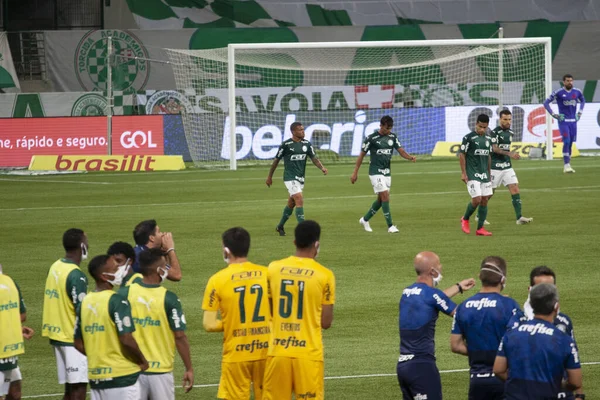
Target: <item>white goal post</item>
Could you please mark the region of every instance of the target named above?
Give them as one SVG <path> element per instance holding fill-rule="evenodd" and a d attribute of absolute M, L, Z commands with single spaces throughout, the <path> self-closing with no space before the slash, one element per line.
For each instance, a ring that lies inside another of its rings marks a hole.
<path fill-rule="evenodd" d="M 327 152 L 336 157 L 355 157 L 363 138 L 377 129 L 380 116 L 390 114 L 395 120 L 394 130 L 409 153 L 430 154 L 436 141 L 454 142 L 472 129 L 474 114 L 483 113 L 490 115 L 490 128 L 494 128 L 502 107 L 513 111 L 514 141 L 546 143 L 546 159 L 552 159 L 552 118 L 541 108 L 542 101 L 552 93 L 551 38 L 528 38 L 350 42 L 312 42 L 231 44 L 226 48 L 202 50 L 183 50 L 167 49 L 174 71 L 178 90 L 195 93 L 200 103 L 207 105 L 195 115 L 184 115 L 184 125 L 192 159 L 200 164 L 207 163 L 237 169 L 239 163 L 250 163 L 273 158 L 279 143 L 290 136 L 289 125 L 295 121 L 304 123 L 307 138 L 313 141 L 317 152 Z M 534 122 L 522 120 L 525 114 L 538 117 Z"/>

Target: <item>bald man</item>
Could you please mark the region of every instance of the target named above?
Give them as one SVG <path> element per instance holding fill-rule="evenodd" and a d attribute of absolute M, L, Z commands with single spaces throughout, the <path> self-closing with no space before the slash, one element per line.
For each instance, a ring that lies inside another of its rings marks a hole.
<path fill-rule="evenodd" d="M 472 289 L 475 285 L 475 280 L 471 278 L 463 280 L 443 291 L 437 288 L 442 279 L 442 266 L 438 255 L 432 252 L 427 251 L 417 254 L 414 261 L 414 267 L 417 274 L 416 282 L 404 289 L 400 301 L 399 323 L 400 337 L 400 355 L 397 367 L 398 379 L 404 400 L 422 399 L 433 400 L 442 400 L 441 378 L 435 362 L 435 326 L 440 311 L 449 316 L 453 316 L 457 305 L 449 299 L 457 294 Z"/>

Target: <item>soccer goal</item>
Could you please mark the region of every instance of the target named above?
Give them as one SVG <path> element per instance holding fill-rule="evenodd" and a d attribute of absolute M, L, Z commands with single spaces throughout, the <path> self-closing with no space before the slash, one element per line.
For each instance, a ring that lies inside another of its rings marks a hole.
<path fill-rule="evenodd" d="M 294 121 L 304 124 L 306 136 L 323 159 L 350 160 L 359 155 L 363 138 L 377 129 L 382 115 L 391 115 L 395 122 L 394 131 L 407 151 L 419 155 L 430 155 L 438 141 L 459 142 L 474 126 L 477 115 L 484 113 L 490 115 L 490 128 L 495 128 L 502 108 L 508 108 L 513 114 L 513 141 L 552 146 L 551 121 L 541 104 L 551 92 L 551 38 L 520 38 L 516 39 L 289 43 L 254 44 L 231 44 L 227 47 L 207 50 L 166 50 L 173 66 L 177 89 L 196 95 L 196 112 L 184 114 L 183 120 L 190 153 L 195 162 L 204 165 L 218 165 L 235 169 L 239 166 L 272 159 L 282 141 L 290 137 L 290 126 Z M 552 159 L 552 151 L 546 151 L 547 158 Z"/>

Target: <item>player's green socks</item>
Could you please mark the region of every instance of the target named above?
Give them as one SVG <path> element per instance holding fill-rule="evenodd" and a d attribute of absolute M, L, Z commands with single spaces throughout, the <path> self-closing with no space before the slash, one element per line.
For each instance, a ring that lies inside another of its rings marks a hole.
<path fill-rule="evenodd" d="M 469 202 L 465 213 L 463 219 L 465 220 L 469 220 L 469 219 L 475 211 L 476 209 L 477 208 L 473 206 L 471 202 Z"/>
<path fill-rule="evenodd" d="M 364 215 L 363 219 L 366 221 L 369 221 L 377 212 L 381 207 L 381 202 L 380 204 L 379 200 L 375 200 L 377 201 L 374 201 L 371 207 L 368 212 Z"/>
<path fill-rule="evenodd" d="M 298 222 L 301 222 L 305 220 L 303 207 L 296 207 L 295 214 L 296 212 L 296 217 Z"/>
<path fill-rule="evenodd" d="M 293 213 L 293 209 L 290 208 L 286 205 L 284 208 L 282 217 L 280 221 L 278 226 L 279 226 L 283 227 L 292 214 Z"/>
<path fill-rule="evenodd" d="M 487 214 L 488 208 L 489 207 L 480 205 L 478 209 L 478 221 L 477 228 L 478 230 L 482 228 L 487 217 Z"/>
<path fill-rule="evenodd" d="M 392 218 L 390 210 L 389 202 L 382 202 L 383 215 L 384 215 L 388 227 L 390 227 L 393 225 L 392 220 Z"/>
<path fill-rule="evenodd" d="M 522 216 L 521 209 L 522 205 L 521 203 L 520 194 L 515 194 L 511 196 L 512 198 L 512 203 L 515 211 L 516 217 L 517 220 L 521 218 Z"/>

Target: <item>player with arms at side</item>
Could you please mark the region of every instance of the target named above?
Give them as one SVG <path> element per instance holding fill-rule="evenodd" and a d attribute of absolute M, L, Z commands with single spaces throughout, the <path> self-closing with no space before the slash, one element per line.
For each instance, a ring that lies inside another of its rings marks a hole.
<path fill-rule="evenodd" d="M 475 130 L 464 136 L 461 145 L 459 155 L 459 159 L 461 170 L 461 180 L 466 183 L 468 191 L 472 199 L 469 203 L 465 213 L 461 220 L 461 227 L 464 233 L 469 234 L 470 232 L 469 219 L 479 206 L 476 236 L 490 236 L 493 234 L 487 231 L 483 226 L 486 219 L 488 199 L 492 194 L 492 184 L 490 180 L 491 172 L 491 160 L 490 153 L 492 149 L 491 144 L 491 139 L 486 133 L 489 123 L 489 117 L 485 114 L 480 114 L 477 118 Z"/>
<path fill-rule="evenodd" d="M 563 142 L 563 149 L 564 173 L 574 173 L 575 171 L 570 164 L 570 160 L 572 152 L 572 144 L 576 142 L 577 136 L 577 123 L 581 117 L 585 104 L 585 99 L 581 90 L 573 87 L 573 76 L 569 74 L 563 75 L 563 87 L 555 91 L 545 100 L 543 104 L 548 113 L 554 118 L 558 120 L 559 129 Z M 558 113 L 554 113 L 550 106 L 553 101 L 556 101 L 558 108 Z M 579 111 L 577 111 L 577 103 L 580 103 Z"/>
<path fill-rule="evenodd" d="M 268 268 L 269 294 L 273 316 L 273 321 L 264 380 L 264 391 L 263 400 L 291 400 L 294 392 L 297 399 L 324 400 L 324 375 L 322 329 L 330 329 L 333 319 L 333 310 L 335 299 L 335 278 L 333 272 L 314 260 L 318 256 L 321 228 L 317 222 L 308 220 L 298 224 L 295 230 L 295 238 L 296 252 L 294 256 L 271 263 Z"/>
<path fill-rule="evenodd" d="M 424 399 L 431 400 L 442 400 L 442 390 L 440 373 L 436 365 L 435 348 L 435 332 L 437 320 L 440 311 L 447 315 L 452 316 L 457 306 L 450 298 L 474 287 L 475 282 L 472 278 L 464 280 L 450 287 L 443 291 L 437 288 L 442 279 L 442 265 L 437 254 L 429 251 L 418 253 L 414 260 L 414 267 L 417 274 L 416 282 L 403 290 L 399 305 L 400 356 L 397 365 L 397 376 L 404 400 Z"/>
<path fill-rule="evenodd" d="M 73 334 L 75 326 L 76 308 L 80 305 L 87 293 L 87 278 L 79 266 L 88 257 L 88 238 L 82 229 L 70 228 L 63 235 L 63 246 L 66 252 L 64 257 L 56 261 L 49 269 L 44 293 L 42 337 L 48 337 L 53 348 L 56 358 L 59 384 L 65 384 L 64 400 L 85 400 L 88 378 L 86 357 L 74 348 L 74 339 Z"/>
<path fill-rule="evenodd" d="M 480 292 L 462 302 L 456 310 L 452 327 L 450 342 L 452 352 L 469 357 L 470 375 L 469 400 L 504 400 L 504 383 L 495 377 L 492 371 L 498 347 L 506 331 L 510 326 L 511 318 L 520 312 L 520 308 L 515 300 L 501 294 L 506 284 L 507 265 L 505 259 L 495 256 L 489 256 L 482 261 L 479 275 L 482 285 Z"/>
<path fill-rule="evenodd" d="M 7 400 L 20 400 L 22 395 L 22 377 L 20 369 L 18 366 L 18 356 L 25 352 L 23 338 L 30 339 L 34 333 L 32 329 L 22 325 L 26 318 L 26 307 L 19 287 L 14 280 L 7 275 L 3 274 L 2 266 L 0 264 L 0 303 L 4 307 L 0 315 L 0 398 Z"/>
<path fill-rule="evenodd" d="M 206 332 L 223 332 L 223 353 L 221 367 L 221 375 L 217 397 L 221 399 L 234 400 L 249 400 L 252 385 L 255 400 L 262 400 L 263 380 L 269 341 L 271 314 L 269 309 L 268 296 L 267 268 L 247 261 L 251 242 L 249 232 L 239 226 L 226 230 L 222 235 L 223 257 L 228 266 L 212 276 L 209 280 L 205 290 L 202 307 L 204 311 L 203 324 Z M 216 317 L 220 311 L 221 321 Z"/>
<path fill-rule="evenodd" d="M 501 341 L 495 361 L 493 371 L 497 377 L 506 382 L 505 389 L 506 400 L 536 400 L 557 399 L 563 390 L 579 390 L 582 386 L 582 374 L 578 352 L 576 345 L 571 337 L 557 329 L 553 322 L 558 312 L 559 306 L 558 292 L 554 284 L 540 283 L 532 288 L 530 292 L 530 300 L 534 315 L 533 319 L 526 321 L 517 327 L 508 330 Z M 578 394 L 575 398 L 585 398 L 585 395 Z M 563 380 L 566 373 L 567 379 Z"/>
<path fill-rule="evenodd" d="M 283 177 L 285 185 L 289 193 L 288 203 L 284 208 L 282 217 L 276 229 L 280 236 L 285 236 L 284 226 L 295 208 L 296 218 L 298 222 L 304 221 L 303 195 L 302 192 L 304 187 L 306 163 L 306 157 L 308 156 L 316 167 L 326 176 L 328 171 L 317 157 L 312 144 L 306 139 L 303 125 L 298 122 L 293 122 L 290 127 L 292 135 L 290 139 L 283 141 L 270 168 L 266 182 L 269 188 L 272 184 L 272 177 L 281 159 L 284 159 L 284 172 Z"/>
<path fill-rule="evenodd" d="M 185 332 L 187 325 L 180 300 L 175 293 L 166 289 L 162 285 L 168 274 L 166 259 L 161 249 L 151 248 L 138 253 L 139 268 L 143 276 L 142 280 L 127 286 L 121 286 L 118 293 L 129 301 L 135 329 L 134 336 L 142 352 L 148 360 L 149 368 L 139 376 L 140 390 L 140 400 L 175 400 L 175 389 L 173 371 L 174 365 L 175 349 L 177 349 L 185 368 L 183 379 L 183 387 L 186 393 L 193 389 L 194 374 L 191 358 L 189 342 Z"/>
<path fill-rule="evenodd" d="M 512 202 L 516 216 L 516 225 L 522 225 L 532 222 L 533 218 L 529 218 L 522 216 L 521 210 L 522 206 L 521 202 L 517 176 L 512 166 L 511 159 L 517 160 L 521 158 L 518 153 L 510 151 L 513 132 L 510 128 L 512 121 L 512 115 L 510 111 L 506 109 L 500 112 L 500 122 L 499 126 L 492 130 L 490 135 L 492 144 L 491 165 L 492 192 L 492 197 L 496 188 L 502 185 L 507 186 L 512 198 Z"/>
<path fill-rule="evenodd" d="M 95 291 L 88 294 L 78 306 L 74 335 L 74 345 L 77 350 L 88 357 L 89 363 L 88 375 L 90 382 L 92 400 L 140 400 L 140 386 L 138 380 L 140 372 L 148 368 L 148 363 L 132 334 L 135 330 L 129 302 L 122 296 L 114 292 L 113 288 L 121 283 L 117 274 L 119 267 L 113 256 L 101 255 L 93 258 L 89 263 L 88 270 L 96 284 Z"/>
<path fill-rule="evenodd" d="M 552 269 L 546 266 L 539 266 L 532 269 L 530 273 L 530 281 L 529 292 L 536 285 L 542 283 L 548 283 L 556 286 L 556 275 Z M 559 309 L 553 323 L 560 331 L 567 334 L 575 341 L 574 329 L 572 321 L 570 317 L 563 313 Z M 523 314 L 512 319 L 515 326 L 533 318 L 534 316 L 533 310 L 530 301 L 529 295 L 523 307 Z M 573 400 L 575 395 L 569 391 L 559 393 L 559 399 Z M 582 395 L 583 391 L 580 389 L 575 393 Z"/>
<path fill-rule="evenodd" d="M 369 221 L 377 212 L 381 207 L 387 224 L 389 233 L 398 233 L 399 231 L 395 225 L 393 225 L 389 202 L 391 183 L 391 161 L 394 148 L 404 158 L 416 163 L 416 157 L 409 154 L 403 149 L 398 139 L 397 135 L 391 132 L 394 121 L 390 116 L 383 116 L 380 121 L 380 129 L 366 137 L 363 143 L 362 150 L 358 158 L 353 172 L 350 179 L 353 185 L 358 179 L 358 173 L 364 158 L 369 151 L 370 155 L 369 177 L 377 198 L 373 203 L 370 209 L 359 221 L 359 222 L 367 232 L 372 232 Z"/>

